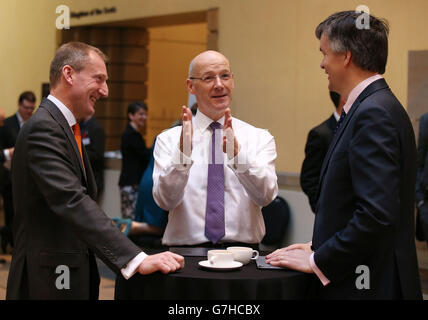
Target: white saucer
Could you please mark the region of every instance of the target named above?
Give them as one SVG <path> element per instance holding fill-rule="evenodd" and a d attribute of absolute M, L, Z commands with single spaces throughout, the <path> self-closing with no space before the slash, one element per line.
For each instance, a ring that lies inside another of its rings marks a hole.
<path fill-rule="evenodd" d="M 243 265 L 241 262 L 233 261 L 229 264 L 227 265 L 223 265 L 219 266 L 213 265 L 207 260 L 203 261 L 198 262 L 199 266 L 200 266 L 207 269 L 216 270 L 230 270 L 237 269 L 243 266 Z"/>

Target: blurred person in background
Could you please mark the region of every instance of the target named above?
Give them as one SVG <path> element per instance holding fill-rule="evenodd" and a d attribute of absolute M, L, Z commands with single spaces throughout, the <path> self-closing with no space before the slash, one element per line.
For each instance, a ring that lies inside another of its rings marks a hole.
<path fill-rule="evenodd" d="M 147 147 L 141 131 L 145 129 L 148 109 L 147 105 L 142 102 L 134 102 L 129 105 L 127 111 L 128 119 L 128 123 L 121 138 L 122 167 L 119 180 L 119 184 L 121 196 L 121 210 L 122 218 L 128 218 L 134 220 L 135 216 L 135 207 L 138 193 L 138 189 L 141 178 L 150 160 L 151 154 L 151 150 Z"/>
<path fill-rule="evenodd" d="M 15 114 L 5 119 L 3 127 L 0 130 L 0 135 L 3 145 L 3 154 L 6 161 L 10 161 L 12 158 L 13 152 L 17 138 L 22 126 L 32 115 L 35 109 L 36 97 L 32 91 L 26 91 L 21 93 L 18 99 L 18 108 Z M 9 165 L 4 169 L 2 181 L 3 186 L 2 189 L 2 194 L 4 202 L 5 222 L 5 226 L 2 232 L 2 247 L 5 251 L 9 244 L 13 247 L 13 235 L 12 230 L 14 211 L 13 203 L 12 184 L 10 171 L 10 162 L 7 162 Z"/>

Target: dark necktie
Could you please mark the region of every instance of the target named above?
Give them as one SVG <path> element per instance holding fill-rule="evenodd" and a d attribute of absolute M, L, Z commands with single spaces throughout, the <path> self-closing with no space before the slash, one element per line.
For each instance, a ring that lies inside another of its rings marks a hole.
<path fill-rule="evenodd" d="M 340 126 L 344 120 L 346 116 L 346 114 L 344 110 L 343 109 L 340 117 L 338 121 L 335 129 L 333 133 L 334 135 L 337 132 Z"/>
<path fill-rule="evenodd" d="M 223 153 L 221 150 L 221 141 L 222 143 L 221 135 L 218 135 L 218 139 L 215 138 L 215 131 L 222 128 L 221 124 L 214 122 L 210 124 L 212 131 L 211 160 L 208 166 L 207 199 L 206 207 L 205 228 L 205 236 L 213 243 L 217 243 L 225 234 L 224 205 L 224 176 Z M 216 158 L 216 149 L 218 155 Z"/>

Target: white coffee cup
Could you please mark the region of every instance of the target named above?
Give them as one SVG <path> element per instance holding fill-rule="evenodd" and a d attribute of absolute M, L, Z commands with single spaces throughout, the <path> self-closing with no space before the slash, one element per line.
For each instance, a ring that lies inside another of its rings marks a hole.
<path fill-rule="evenodd" d="M 234 258 L 233 253 L 227 250 L 219 250 L 215 249 L 217 250 L 209 250 L 207 254 L 208 260 L 211 265 L 218 267 L 225 267 L 230 266 L 234 262 Z"/>
<path fill-rule="evenodd" d="M 235 246 L 237 247 L 228 247 L 227 250 L 233 253 L 234 259 L 236 261 L 238 261 L 244 264 L 248 264 L 251 260 L 255 260 L 259 256 L 259 252 L 249 247 L 241 247 Z"/>

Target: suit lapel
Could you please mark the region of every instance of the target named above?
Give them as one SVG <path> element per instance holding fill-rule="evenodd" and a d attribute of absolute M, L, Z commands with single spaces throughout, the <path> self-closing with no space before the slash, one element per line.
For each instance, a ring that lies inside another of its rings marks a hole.
<path fill-rule="evenodd" d="M 40 106 L 48 110 L 48 111 L 56 121 L 60 124 L 63 129 L 73 148 L 74 152 L 75 158 L 80 168 L 83 177 L 86 183 L 87 179 L 86 174 L 80 154 L 73 132 L 67 121 L 61 112 L 58 108 L 54 103 L 47 99 L 43 99 Z"/>
<path fill-rule="evenodd" d="M 19 120 L 17 115 L 15 113 L 14 118 L 14 129 L 16 133 L 17 134 L 18 134 L 20 129 L 20 125 Z"/>
<path fill-rule="evenodd" d="M 383 78 L 375 81 L 365 88 L 361 94 L 357 98 L 353 104 L 348 114 L 347 114 L 340 127 L 334 136 L 324 160 L 322 165 L 318 187 L 318 193 L 317 198 L 319 197 L 321 185 L 332 155 L 338 142 L 342 136 L 347 126 L 351 120 L 353 115 L 356 111 L 363 100 L 375 92 L 382 89 L 389 88 L 386 82 Z"/>
<path fill-rule="evenodd" d="M 328 128 L 333 132 L 335 129 L 337 125 L 337 122 L 335 117 L 333 113 L 329 119 L 328 118 L 327 124 Z"/>
<path fill-rule="evenodd" d="M 15 112 L 15 114 L 12 119 L 13 120 L 12 127 L 11 125 L 10 129 L 12 133 L 12 138 L 14 143 L 16 143 L 17 137 L 19 133 L 20 129 L 19 121 L 18 117 Z"/>
<path fill-rule="evenodd" d="M 92 169 L 89 157 L 87 153 L 84 145 L 82 143 L 82 153 L 85 169 L 87 184 L 88 192 L 89 196 L 93 199 L 96 199 L 98 191 L 97 188 L 94 175 Z"/>

